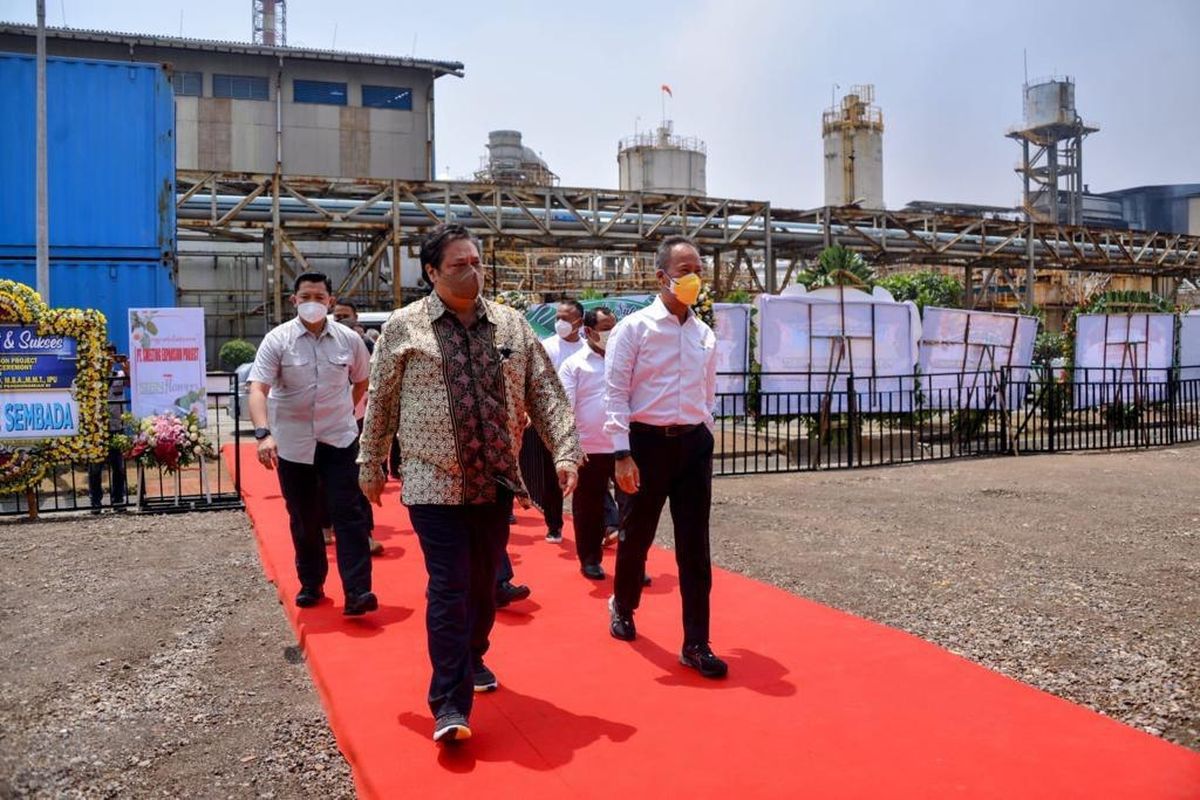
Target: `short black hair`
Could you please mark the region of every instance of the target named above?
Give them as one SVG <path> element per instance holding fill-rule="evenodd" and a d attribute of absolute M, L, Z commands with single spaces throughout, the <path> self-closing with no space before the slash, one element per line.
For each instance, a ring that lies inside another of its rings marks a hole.
<path fill-rule="evenodd" d="M 357 307 L 353 302 L 341 300 L 335 301 L 335 306 L 341 306 L 349 308 L 357 316 Z"/>
<path fill-rule="evenodd" d="M 568 305 L 573 307 L 579 314 L 581 318 L 585 316 L 586 313 L 584 307 L 579 300 L 563 297 L 558 302 L 559 305 Z"/>
<path fill-rule="evenodd" d="M 673 235 L 665 238 L 659 245 L 656 252 L 655 261 L 655 270 L 666 271 L 669 264 L 670 255 L 675 246 L 684 245 L 691 247 L 699 254 L 700 252 L 699 248 L 691 238 L 681 235 Z"/>
<path fill-rule="evenodd" d="M 423 272 L 425 266 L 429 266 L 436 270 L 440 268 L 446 247 L 452 242 L 462 240 L 470 241 L 479 250 L 479 245 L 475 238 L 467 228 L 457 223 L 445 223 L 437 226 L 430 231 L 422 241 L 420 251 L 420 260 Z"/>
<path fill-rule="evenodd" d="M 614 313 L 608 306 L 598 306 L 587 311 L 584 315 L 584 326 L 590 329 L 594 329 L 599 321 L 599 315 L 602 314 L 612 317 L 616 317 Z"/>
<path fill-rule="evenodd" d="M 304 272 L 295 279 L 293 293 L 298 293 L 301 283 L 324 283 L 328 292 L 332 294 L 333 290 L 332 283 L 328 276 L 323 273 L 317 272 Z"/>

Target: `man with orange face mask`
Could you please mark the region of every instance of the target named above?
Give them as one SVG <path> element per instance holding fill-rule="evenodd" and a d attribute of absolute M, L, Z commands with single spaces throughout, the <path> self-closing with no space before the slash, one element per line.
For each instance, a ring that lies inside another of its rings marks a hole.
<path fill-rule="evenodd" d="M 687 237 L 673 236 L 664 240 L 657 250 L 656 263 L 660 293 L 651 305 L 628 316 L 616 326 L 608 342 L 605 362 L 606 416 L 604 430 L 613 438 L 616 482 L 630 497 L 623 535 L 618 544 L 614 592 L 609 601 L 610 634 L 626 642 L 637 638 L 633 615 L 640 602 L 645 564 L 665 501 L 670 500 L 683 613 L 682 664 L 709 678 L 724 678 L 728 665 L 712 652 L 709 642 L 709 603 L 711 572 L 709 532 L 716 381 L 716 339 L 712 330 L 692 310 L 701 289 L 702 262 L 697 248 Z"/>

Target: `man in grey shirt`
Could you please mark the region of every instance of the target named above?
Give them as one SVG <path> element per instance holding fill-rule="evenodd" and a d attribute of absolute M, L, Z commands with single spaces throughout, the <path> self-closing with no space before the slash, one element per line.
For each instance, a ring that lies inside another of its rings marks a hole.
<path fill-rule="evenodd" d="M 327 316 L 334 303 L 331 281 L 321 273 L 304 273 L 296 279 L 292 301 L 299 316 L 270 330 L 259 347 L 250 375 L 249 403 L 260 464 L 277 471 L 289 518 L 301 588 L 295 599 L 297 607 L 309 607 L 321 601 L 328 565 L 321 527 L 321 490 L 336 533 L 337 564 L 345 595 L 344 615 L 359 615 L 379 607 L 371 588 L 371 568 L 368 541 L 370 526 L 358 481 L 355 406 L 367 390 L 370 368 L 368 351 L 361 337 L 350 328 L 328 321 Z"/>

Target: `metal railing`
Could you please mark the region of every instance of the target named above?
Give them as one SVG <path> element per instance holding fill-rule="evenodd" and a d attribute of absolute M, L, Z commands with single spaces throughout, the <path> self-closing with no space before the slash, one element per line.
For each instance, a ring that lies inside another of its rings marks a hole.
<path fill-rule="evenodd" d="M 869 379 L 823 373 L 722 374 L 721 382 L 736 389 L 719 393 L 715 432 L 714 474 L 735 475 L 865 467 L 978 456 L 1164 446 L 1200 441 L 1200 367 L 1195 368 L 1074 370 L 1056 375 L 1034 368 L 954 373 L 918 374 Z"/>
<path fill-rule="evenodd" d="M 228 387 L 207 391 L 207 435 L 217 449 L 218 456 L 172 474 L 161 468 L 144 468 L 111 451 L 104 462 L 93 464 L 73 462 L 51 466 L 33 493 L 38 514 L 90 510 L 94 512 L 135 510 L 148 513 L 168 513 L 242 508 L 240 443 L 243 420 L 239 423 L 243 403 L 236 373 L 208 372 L 209 383 Z M 0 516 L 28 515 L 30 510 L 25 493 L 0 496 Z M 232 469 L 227 468 L 221 451 L 225 444 L 233 444 Z M 129 409 L 128 399 L 113 403 L 109 406 L 123 413 Z"/>

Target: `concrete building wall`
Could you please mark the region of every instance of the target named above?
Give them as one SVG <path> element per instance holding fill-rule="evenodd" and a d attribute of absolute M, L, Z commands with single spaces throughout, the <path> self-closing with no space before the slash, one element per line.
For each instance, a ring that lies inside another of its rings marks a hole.
<path fill-rule="evenodd" d="M 434 73 L 417 68 L 320 61 L 161 47 L 129 47 L 119 43 L 64 40 L 49 37 L 47 45 L 50 56 L 162 62 L 171 64 L 176 72 L 202 72 L 202 97 L 176 97 L 177 169 L 273 173 L 276 155 L 277 80 L 283 90 L 278 107 L 282 118 L 283 169 L 286 174 L 421 180 L 433 178 L 433 145 L 430 126 Z M 268 97 L 265 101 L 213 97 L 213 74 L 262 77 L 268 80 Z M 294 102 L 294 79 L 347 83 L 347 106 Z M 412 111 L 362 107 L 362 85 L 405 87 L 412 91 Z M 0 34 L 0 51 L 32 52 L 35 45 L 31 36 Z"/>

